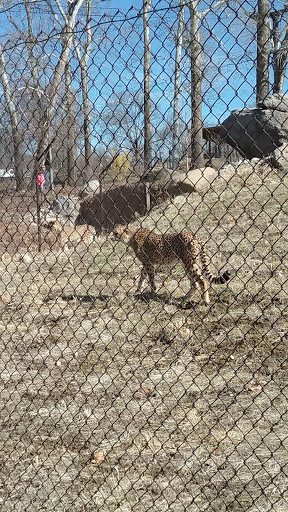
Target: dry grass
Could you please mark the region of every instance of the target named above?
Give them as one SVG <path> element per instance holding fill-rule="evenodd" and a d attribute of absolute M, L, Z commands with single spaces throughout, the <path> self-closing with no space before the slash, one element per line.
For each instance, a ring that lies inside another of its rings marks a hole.
<path fill-rule="evenodd" d="M 157 301 L 136 297 L 134 280 L 139 274 L 138 264 L 121 243 L 100 236 L 90 246 L 80 245 L 68 251 L 39 254 L 29 263 L 6 255 L 1 262 L 1 362 L 1 511 L 93 511 L 109 512 L 184 511 L 283 512 L 287 510 L 287 443 L 288 435 L 287 395 L 287 241 L 288 231 L 287 200 L 288 178 L 281 179 L 274 172 L 262 176 L 245 168 L 216 180 L 211 191 L 203 197 L 193 195 L 185 201 L 179 198 L 153 211 L 142 224 L 149 228 L 197 230 L 207 242 L 216 267 L 232 268 L 235 275 L 228 286 L 214 288 L 211 293 L 211 308 L 204 306 L 195 293 L 195 303 L 189 310 L 181 309 L 181 298 L 188 286 L 180 265 L 166 275 L 163 287 L 158 276 L 159 295 Z M 106 454 L 103 464 L 91 464 L 91 456 L 94 451 Z"/>

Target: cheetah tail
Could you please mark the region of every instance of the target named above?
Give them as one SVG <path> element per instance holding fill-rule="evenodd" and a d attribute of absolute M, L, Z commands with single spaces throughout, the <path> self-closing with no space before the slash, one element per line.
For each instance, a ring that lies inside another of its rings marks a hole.
<path fill-rule="evenodd" d="M 222 275 L 214 276 L 210 272 L 206 254 L 205 251 L 204 245 L 202 245 L 200 249 L 200 257 L 202 265 L 203 272 L 205 276 L 206 276 L 210 283 L 219 284 L 225 284 L 230 279 L 231 275 L 230 271 L 225 271 Z"/>
<path fill-rule="evenodd" d="M 216 284 L 224 284 L 229 281 L 230 277 L 231 279 L 231 274 L 229 271 L 225 271 L 222 275 L 216 276 L 212 276 L 210 273 L 209 280 L 210 282 Z"/>

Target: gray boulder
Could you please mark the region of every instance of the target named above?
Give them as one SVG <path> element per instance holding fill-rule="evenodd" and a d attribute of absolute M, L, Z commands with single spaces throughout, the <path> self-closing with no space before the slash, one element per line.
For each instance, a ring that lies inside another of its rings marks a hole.
<path fill-rule="evenodd" d="M 280 147 L 275 150 L 273 154 L 268 157 L 271 165 L 275 168 L 285 172 L 286 173 L 288 169 L 288 143 L 285 143 Z"/>
<path fill-rule="evenodd" d="M 80 193 L 80 197 L 84 197 L 92 193 L 97 193 L 99 190 L 100 185 L 98 180 L 94 179 L 96 180 L 92 180 L 85 184 Z"/>
<path fill-rule="evenodd" d="M 153 167 L 149 172 L 148 174 L 144 175 L 141 177 L 141 181 L 145 182 L 150 183 L 158 182 L 163 184 L 164 185 L 172 180 L 175 174 L 175 171 L 164 166 L 166 165 L 162 164 L 157 164 L 153 166 Z"/>
<path fill-rule="evenodd" d="M 79 214 L 80 206 L 80 202 L 78 197 L 72 196 L 58 195 L 53 201 L 51 209 L 55 214 L 63 217 L 74 223 Z"/>
<path fill-rule="evenodd" d="M 228 118 L 220 125 L 218 132 L 221 138 L 239 151 L 244 157 L 250 159 L 255 158 L 261 158 L 270 154 L 273 152 L 288 140 L 288 96 L 276 94 L 269 97 L 255 108 L 245 108 L 232 111 Z"/>
<path fill-rule="evenodd" d="M 287 95 L 275 93 L 275 94 L 266 97 L 263 101 L 258 103 L 258 108 L 264 109 L 277 110 L 279 111 L 288 113 L 288 97 Z"/>
<path fill-rule="evenodd" d="M 218 175 L 217 171 L 213 168 L 209 167 L 192 169 L 192 170 L 184 173 L 180 166 L 177 170 L 173 170 L 157 165 L 152 170 L 147 177 L 143 180 L 151 183 L 150 192 L 154 193 L 161 190 L 165 193 L 166 192 L 171 197 L 186 193 L 198 192 L 203 191 L 208 189 L 211 183 Z"/>
<path fill-rule="evenodd" d="M 203 192 L 209 189 L 212 183 L 218 176 L 218 171 L 211 167 L 206 167 L 202 168 L 197 168 L 192 170 L 187 173 L 183 174 L 181 178 L 177 183 L 179 186 L 182 193 L 189 192 Z"/>

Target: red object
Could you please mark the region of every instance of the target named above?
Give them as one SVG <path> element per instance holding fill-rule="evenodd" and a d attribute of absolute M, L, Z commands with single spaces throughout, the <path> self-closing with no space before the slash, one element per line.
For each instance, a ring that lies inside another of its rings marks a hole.
<path fill-rule="evenodd" d="M 37 176 L 37 184 L 41 189 L 44 186 L 45 182 L 45 178 L 44 174 L 39 173 Z"/>

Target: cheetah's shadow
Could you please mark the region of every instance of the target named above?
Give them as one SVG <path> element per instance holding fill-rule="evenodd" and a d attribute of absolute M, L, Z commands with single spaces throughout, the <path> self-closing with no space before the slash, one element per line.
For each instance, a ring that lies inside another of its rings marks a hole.
<path fill-rule="evenodd" d="M 135 294 L 135 298 L 143 302 L 148 303 L 153 301 L 156 302 L 168 305 L 172 305 L 180 309 L 191 309 L 198 305 L 196 301 L 187 300 L 183 297 L 176 298 L 163 294 L 155 294 L 155 295 L 150 292 L 139 293 Z"/>
<path fill-rule="evenodd" d="M 108 295 L 104 295 L 100 294 L 96 296 L 92 295 L 87 295 L 72 294 L 68 295 L 61 295 L 58 297 L 65 301 L 77 301 L 87 303 L 93 303 L 97 301 L 104 302 L 108 302 L 110 298 L 112 297 Z M 45 303 L 50 301 L 55 300 L 56 297 L 50 296 L 49 296 L 45 299 Z"/>

